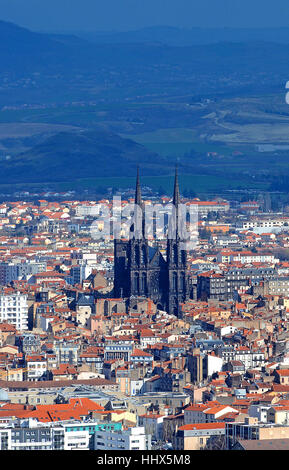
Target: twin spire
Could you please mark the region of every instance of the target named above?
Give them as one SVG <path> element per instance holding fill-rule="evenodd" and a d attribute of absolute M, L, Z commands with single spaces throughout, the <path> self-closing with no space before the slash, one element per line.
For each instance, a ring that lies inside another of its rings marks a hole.
<path fill-rule="evenodd" d="M 175 208 L 175 215 L 170 219 L 169 226 L 169 232 L 173 231 L 172 233 L 174 234 L 173 238 L 179 237 L 179 212 L 180 196 L 178 176 L 177 166 L 175 172 L 175 177 L 173 199 L 173 204 Z M 141 191 L 140 179 L 139 172 L 139 167 L 137 167 L 136 189 L 135 192 L 135 204 L 142 209 L 142 216 L 141 218 L 142 222 L 138 219 L 136 219 L 132 227 L 138 231 L 141 231 L 143 236 L 145 236 L 145 224 L 144 205 L 142 200 Z"/>
<path fill-rule="evenodd" d="M 179 189 L 178 172 L 178 171 L 176 166 L 175 175 L 174 189 L 173 198 L 173 204 L 177 207 L 180 203 L 180 193 Z M 138 165 L 137 170 L 136 188 L 135 193 L 135 204 L 139 205 L 141 208 L 142 204 L 141 188 L 140 181 L 139 171 L 139 167 Z"/>

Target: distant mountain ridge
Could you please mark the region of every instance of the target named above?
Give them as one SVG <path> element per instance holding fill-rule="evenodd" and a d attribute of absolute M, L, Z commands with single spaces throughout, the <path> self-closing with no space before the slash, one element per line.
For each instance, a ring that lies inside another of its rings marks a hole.
<path fill-rule="evenodd" d="M 264 38 L 255 37 L 253 42 L 235 40 L 225 32 L 230 41 L 198 45 L 180 41 L 180 31 L 173 28 L 148 29 L 140 33 L 124 33 L 126 38 L 123 42 L 113 33 L 113 42 L 106 42 L 107 34 L 100 34 L 101 40 L 96 43 L 71 35 L 35 33 L 7 22 L 0 22 L 0 84 L 1 120 L 12 125 L 16 122 L 67 124 L 80 127 L 87 130 L 57 134 L 33 146 L 30 150 L 6 160 L 3 154 L 0 163 L 2 184 L 10 183 L 75 181 L 79 178 L 122 176 L 134 176 L 137 164 L 142 165 L 143 174 L 157 176 L 165 173 L 172 173 L 174 161 L 180 158 L 177 154 L 171 159 L 162 157 L 130 139 L 123 139 L 113 132 L 136 134 L 150 132 L 161 129 L 188 128 L 203 139 L 216 135 L 225 128 L 224 132 L 231 132 L 218 118 L 211 119 L 209 128 L 202 131 L 203 111 L 208 106 L 212 108 L 223 96 L 246 100 L 252 94 L 278 93 L 278 101 L 265 107 L 259 103 L 268 122 L 271 111 L 279 114 L 280 102 L 285 103 L 285 84 L 289 79 L 289 45 L 272 42 L 264 42 Z M 230 115 L 238 105 L 237 100 L 228 102 L 229 119 L 233 118 L 233 129 L 248 120 L 247 109 L 244 117 Z M 196 171 L 196 155 L 187 157 L 187 168 L 181 159 L 182 170 L 189 174 Z M 199 156 L 198 165 L 205 171 L 211 171 L 204 154 Z M 93 129 L 96 125 L 113 131 Z M 287 107 L 282 113 L 285 120 L 288 111 Z M 220 159 L 219 168 L 224 168 L 224 162 Z M 249 173 L 247 160 L 243 165 Z M 230 171 L 234 162 L 228 164 Z"/>
<path fill-rule="evenodd" d="M 173 65 L 194 65 L 202 70 L 208 71 L 208 66 L 214 71 L 226 68 L 230 71 L 233 67 L 237 71 L 243 68 L 240 60 L 245 59 L 248 70 L 263 64 L 267 68 L 274 66 L 279 68 L 284 68 L 284 60 L 288 61 L 289 55 L 286 44 L 264 43 L 262 39 L 255 37 L 251 42 L 238 40 L 234 41 L 229 38 L 209 44 L 175 44 L 154 39 L 155 35 L 145 30 L 143 41 L 132 39 L 135 33 L 137 37 L 142 32 L 130 33 L 117 33 L 112 35 L 114 42 L 106 41 L 107 36 L 103 33 L 96 36 L 100 38 L 96 43 L 86 41 L 70 35 L 59 35 L 35 33 L 10 23 L 0 21 L 0 61 L 2 71 L 9 70 L 20 73 L 37 71 L 41 72 L 50 71 L 50 73 L 79 71 L 96 73 L 102 66 L 125 67 Z M 130 41 L 121 41 L 121 36 L 130 37 Z M 156 35 L 168 37 L 168 33 Z M 288 29 L 288 43 L 289 41 L 289 27 Z M 156 31 L 152 29 L 148 31 Z"/>
<path fill-rule="evenodd" d="M 242 42 L 263 41 L 284 44 L 289 44 L 289 28 L 228 28 L 202 28 L 194 27 L 189 29 L 167 26 L 154 26 L 131 31 L 115 32 L 75 32 L 76 35 L 83 38 L 96 43 L 102 43 L 113 44 L 118 43 L 122 44 L 131 43 L 152 43 L 156 42 L 176 46 L 203 45 L 207 45 L 222 42 Z"/>

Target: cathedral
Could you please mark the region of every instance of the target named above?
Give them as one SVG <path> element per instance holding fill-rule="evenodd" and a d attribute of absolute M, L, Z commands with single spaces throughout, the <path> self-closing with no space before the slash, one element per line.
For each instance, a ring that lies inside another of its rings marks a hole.
<path fill-rule="evenodd" d="M 114 295 L 118 298 L 127 298 L 131 307 L 136 298 L 144 297 L 149 298 L 156 304 L 158 308 L 180 317 L 181 313 L 180 304 L 189 298 L 189 280 L 187 270 L 187 252 L 183 249 L 182 236 L 178 227 L 178 209 L 180 202 L 180 197 L 177 170 L 176 170 L 173 199 L 174 215 L 172 226 L 176 227 L 171 237 L 166 238 L 166 253 L 164 257 L 157 244 L 153 247 L 149 245 L 145 232 L 145 225 L 144 208 L 141 193 L 139 170 L 137 174 L 135 197 L 135 204 L 142 208 L 142 217 L 139 229 L 141 235 L 135 236 L 136 230 L 129 240 L 114 239 Z"/>

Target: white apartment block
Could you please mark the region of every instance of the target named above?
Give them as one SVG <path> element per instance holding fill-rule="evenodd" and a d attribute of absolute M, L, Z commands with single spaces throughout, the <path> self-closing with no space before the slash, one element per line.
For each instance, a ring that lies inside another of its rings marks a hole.
<path fill-rule="evenodd" d="M 39 423 L 34 422 L 30 419 L 25 426 L 24 422 L 21 426 L 12 426 L 0 427 L 0 450 L 89 450 L 89 430 L 76 431 L 72 432 L 67 430 L 65 426 L 53 423 L 44 425 Z"/>
<path fill-rule="evenodd" d="M 211 212 L 224 213 L 229 211 L 230 209 L 230 205 L 228 201 L 219 202 L 217 201 L 201 201 L 197 199 L 196 199 L 186 204 L 189 206 L 194 207 L 200 217 L 206 217 L 210 211 Z"/>
<path fill-rule="evenodd" d="M 278 227 L 282 227 L 286 224 L 288 224 L 288 218 L 285 218 L 281 217 L 283 218 L 256 220 L 250 220 L 242 221 L 241 224 L 241 228 L 244 229 L 255 229 L 264 228 L 266 229 Z"/>
<path fill-rule="evenodd" d="M 260 253 L 247 252 L 245 251 L 241 252 L 224 250 L 218 253 L 216 258 L 218 263 L 233 263 L 238 262 L 242 264 L 257 263 L 266 263 L 275 264 L 279 263 L 279 259 L 275 258 L 274 254 L 268 253 L 264 254 Z"/>
<path fill-rule="evenodd" d="M 260 351 L 252 351 L 245 347 L 239 347 L 241 348 L 231 350 L 229 349 L 227 350 L 223 349 L 222 356 L 224 363 L 234 360 L 235 361 L 241 361 L 244 365 L 246 369 L 262 366 L 264 362 L 264 353 Z"/>
<path fill-rule="evenodd" d="M 17 330 L 28 330 L 28 309 L 27 296 L 19 293 L 14 294 L 0 294 L 0 323 L 7 323 L 11 324 L 15 326 Z"/>
<path fill-rule="evenodd" d="M 97 430 L 95 434 L 95 450 L 107 450 L 105 451 L 114 450 L 151 450 L 151 435 L 145 435 L 145 427 L 133 427 L 125 430 L 111 431 L 101 430 Z"/>
<path fill-rule="evenodd" d="M 92 204 L 88 205 L 80 205 L 76 207 L 76 215 L 79 216 L 94 216 L 99 215 L 100 212 L 102 207 L 101 204 Z"/>
<path fill-rule="evenodd" d="M 46 374 L 47 370 L 47 360 L 37 355 L 26 356 L 27 372 L 27 380 L 30 381 L 36 381 L 43 377 Z"/>

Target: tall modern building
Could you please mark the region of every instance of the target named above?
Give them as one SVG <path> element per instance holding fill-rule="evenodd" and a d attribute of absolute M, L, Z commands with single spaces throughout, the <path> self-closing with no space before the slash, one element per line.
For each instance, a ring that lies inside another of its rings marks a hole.
<path fill-rule="evenodd" d="M 182 223 L 179 223 L 181 216 L 179 212 L 180 198 L 178 176 L 176 169 L 173 200 L 173 213 L 169 218 L 169 227 L 167 239 L 166 256 L 162 254 L 158 245 L 150 246 L 146 234 L 146 221 L 144 208 L 141 193 L 139 170 L 137 174 L 135 197 L 135 204 L 142 209 L 142 215 L 140 219 L 136 219 L 129 240 L 115 239 L 114 244 L 114 296 L 128 299 L 131 307 L 136 297 L 144 297 L 152 299 L 159 308 L 177 316 L 181 314 L 180 304 L 189 298 L 189 283 L 187 269 L 187 254 L 182 233 Z"/>
<path fill-rule="evenodd" d="M 15 293 L 11 294 L 0 294 L 0 323 L 9 323 L 15 326 L 19 330 L 28 330 L 28 311 L 27 296 L 20 293 Z"/>
<path fill-rule="evenodd" d="M 2 262 L 1 264 L 0 262 L 0 285 L 8 285 L 12 281 L 18 279 L 18 272 L 17 267 L 15 264 Z"/>

